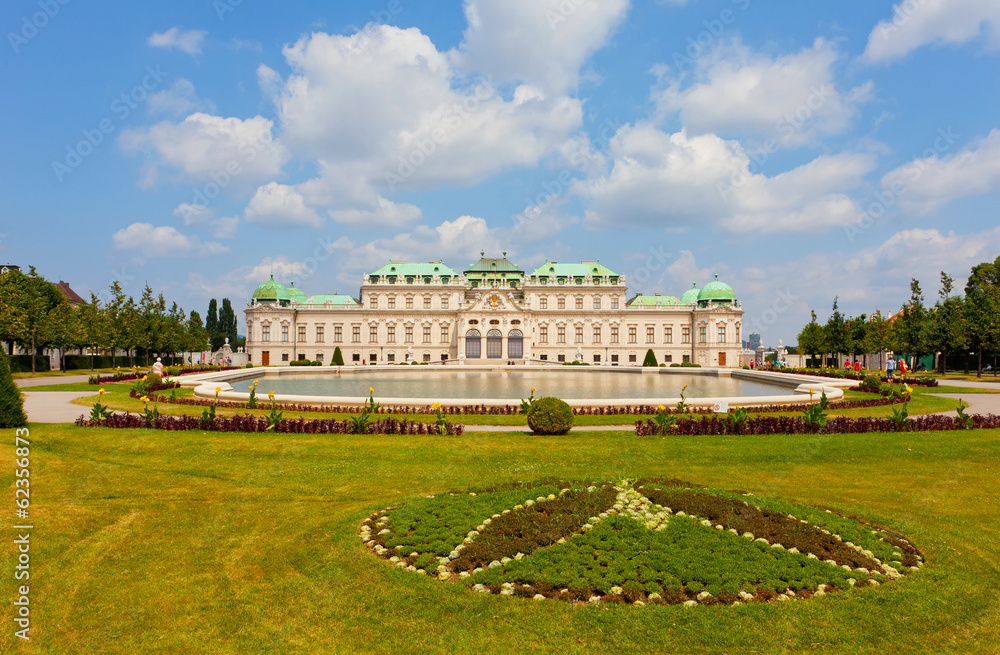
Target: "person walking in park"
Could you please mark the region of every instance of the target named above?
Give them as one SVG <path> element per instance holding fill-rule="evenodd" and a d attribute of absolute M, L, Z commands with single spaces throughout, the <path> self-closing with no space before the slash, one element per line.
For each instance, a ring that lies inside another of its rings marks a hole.
<path fill-rule="evenodd" d="M 894 377 L 895 362 L 892 354 L 890 354 L 886 363 L 886 370 L 888 379 L 890 382 L 893 381 Z"/>

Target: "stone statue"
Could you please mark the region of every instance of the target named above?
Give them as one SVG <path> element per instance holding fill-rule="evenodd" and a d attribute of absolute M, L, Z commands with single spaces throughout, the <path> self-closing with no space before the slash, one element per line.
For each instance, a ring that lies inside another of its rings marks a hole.
<path fill-rule="evenodd" d="M 583 359 L 582 348 L 578 346 L 576 350 L 575 361 L 582 362 Z"/>

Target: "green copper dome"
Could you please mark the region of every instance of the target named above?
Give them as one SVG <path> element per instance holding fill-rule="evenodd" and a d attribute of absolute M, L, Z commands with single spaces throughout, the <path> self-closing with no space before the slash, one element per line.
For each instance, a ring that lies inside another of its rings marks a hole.
<path fill-rule="evenodd" d="M 696 304 L 699 298 L 699 290 L 694 282 L 692 288 L 683 293 L 680 299 L 680 304 L 685 305 L 691 305 Z"/>
<path fill-rule="evenodd" d="M 716 273 L 715 280 L 705 285 L 698 293 L 697 298 L 699 302 L 706 301 L 736 301 L 734 290 L 728 285 L 718 280 L 718 276 Z"/>
<path fill-rule="evenodd" d="M 305 304 L 307 301 L 307 295 L 301 290 L 295 287 L 294 286 L 294 282 L 291 282 L 287 292 L 289 296 L 291 301 L 300 304 Z"/>
<path fill-rule="evenodd" d="M 260 302 L 290 302 L 291 297 L 287 289 L 281 284 L 275 281 L 272 274 L 270 280 L 259 286 L 255 289 L 252 298 Z"/>

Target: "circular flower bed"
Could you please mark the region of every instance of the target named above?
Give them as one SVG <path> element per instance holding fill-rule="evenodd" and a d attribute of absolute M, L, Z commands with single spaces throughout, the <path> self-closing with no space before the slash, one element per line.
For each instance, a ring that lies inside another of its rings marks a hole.
<path fill-rule="evenodd" d="M 905 537 L 828 511 L 744 493 L 713 490 L 677 480 L 642 479 L 617 483 L 544 481 L 503 485 L 471 492 L 458 492 L 417 499 L 370 515 L 361 525 L 360 537 L 373 552 L 397 567 L 446 582 L 463 584 L 477 591 L 539 600 L 554 599 L 601 603 L 710 605 L 803 599 L 858 587 L 873 587 L 890 582 L 923 566 L 923 556 Z"/>

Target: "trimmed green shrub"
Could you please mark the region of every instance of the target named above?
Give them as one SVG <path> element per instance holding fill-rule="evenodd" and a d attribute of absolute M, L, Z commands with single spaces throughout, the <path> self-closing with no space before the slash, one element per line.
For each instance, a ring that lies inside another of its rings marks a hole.
<path fill-rule="evenodd" d="M 341 350 L 338 345 L 335 349 L 331 362 L 332 365 L 339 366 L 344 366 L 344 361 L 343 356 Z"/>
<path fill-rule="evenodd" d="M 14 380 L 8 363 L 8 359 L 5 353 L 0 352 L 0 428 L 14 428 L 26 426 L 27 422 L 23 407 L 23 397 Z"/>
<path fill-rule="evenodd" d="M 527 422 L 532 431 L 538 434 L 549 435 L 559 435 L 568 433 L 573 424 L 573 413 L 569 405 L 560 399 L 553 397 L 543 397 L 532 403 L 527 415 Z"/>
<path fill-rule="evenodd" d="M 10 372 L 32 372 L 32 356 L 28 355 L 16 355 L 7 359 Z M 43 372 L 50 371 L 50 358 L 40 355 L 35 355 L 35 368 L 36 372 Z"/>
<path fill-rule="evenodd" d="M 643 367 L 657 367 L 658 363 L 655 355 L 652 349 L 648 349 L 643 362 Z"/>

